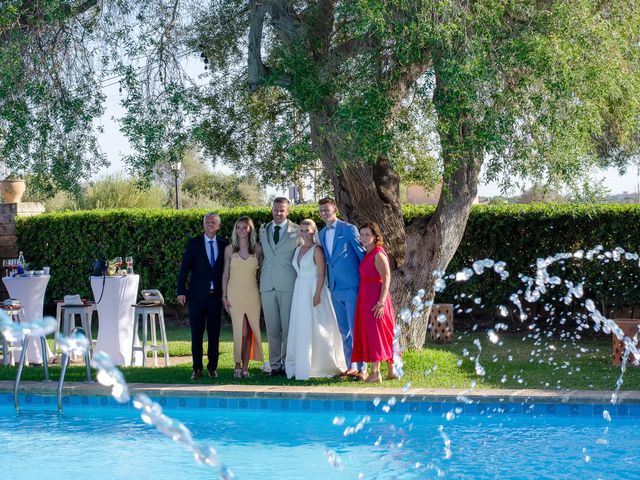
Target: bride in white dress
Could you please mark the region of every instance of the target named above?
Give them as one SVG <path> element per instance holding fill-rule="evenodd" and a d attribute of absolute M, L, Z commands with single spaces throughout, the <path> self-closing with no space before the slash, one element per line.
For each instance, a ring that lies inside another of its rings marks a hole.
<path fill-rule="evenodd" d="M 322 248 L 317 245 L 317 228 L 314 220 L 306 219 L 300 222 L 300 235 L 305 243 L 296 249 L 292 262 L 297 274 L 293 295 L 290 318 L 285 365 L 287 377 L 304 380 L 314 377 L 332 377 L 345 371 L 346 367 L 341 336 L 325 278 L 326 266 Z"/>

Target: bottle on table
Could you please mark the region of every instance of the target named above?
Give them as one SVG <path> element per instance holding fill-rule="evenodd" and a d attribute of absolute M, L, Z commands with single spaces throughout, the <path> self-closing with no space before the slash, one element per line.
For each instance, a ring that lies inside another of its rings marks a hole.
<path fill-rule="evenodd" d="M 133 274 L 133 258 L 130 256 L 125 257 L 126 269 L 127 274 Z"/>
<path fill-rule="evenodd" d="M 23 274 L 25 270 L 25 259 L 22 251 L 19 252 L 18 262 L 18 266 L 17 271 L 18 269 L 18 274 Z"/>

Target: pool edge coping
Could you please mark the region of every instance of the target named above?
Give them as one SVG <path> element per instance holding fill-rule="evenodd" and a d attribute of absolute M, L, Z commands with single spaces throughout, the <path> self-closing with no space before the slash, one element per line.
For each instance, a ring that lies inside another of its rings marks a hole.
<path fill-rule="evenodd" d="M 538 389 L 478 389 L 412 388 L 407 390 L 402 388 L 350 387 L 272 386 L 222 384 L 218 385 L 164 384 L 130 383 L 129 388 L 132 393 L 143 393 L 155 397 L 220 397 L 323 400 L 370 400 L 376 397 L 387 398 L 392 396 L 406 397 L 406 401 L 461 401 L 461 396 L 477 402 L 497 402 L 517 403 L 534 401 L 540 403 L 610 403 L 613 391 L 587 390 L 559 390 L 555 391 Z M 97 383 L 67 382 L 63 388 L 63 395 L 77 395 L 110 396 L 110 389 Z M 20 394 L 33 394 L 56 395 L 57 382 L 23 381 L 20 385 Z M 640 391 L 619 391 L 617 404 L 640 403 Z M 0 393 L 12 393 L 14 385 L 14 381 L 0 381 Z"/>

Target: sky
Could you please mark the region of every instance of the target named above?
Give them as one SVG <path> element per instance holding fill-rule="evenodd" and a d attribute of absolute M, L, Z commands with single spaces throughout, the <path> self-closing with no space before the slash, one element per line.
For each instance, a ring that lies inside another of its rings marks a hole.
<path fill-rule="evenodd" d="M 104 115 L 97 123 L 103 127 L 104 131 L 98 138 L 102 150 L 106 155 L 110 163 L 109 167 L 102 170 L 100 174 L 107 174 L 125 170 L 125 166 L 122 160 L 123 156 L 131 152 L 131 148 L 126 138 L 119 130 L 119 126 L 115 118 L 119 118 L 124 112 L 119 104 L 120 96 L 117 84 L 104 89 L 106 97 L 106 110 Z M 640 184 L 640 176 L 637 167 L 631 167 L 623 177 L 614 169 L 602 170 L 594 174 L 593 180 L 603 180 L 603 184 L 612 194 L 638 191 Z M 503 194 L 496 183 L 480 184 L 478 191 L 479 196 L 491 197 Z M 280 190 L 269 189 L 269 194 L 282 194 Z M 521 192 L 513 191 L 507 195 L 515 195 Z M 222 168 L 227 174 L 230 170 Z"/>

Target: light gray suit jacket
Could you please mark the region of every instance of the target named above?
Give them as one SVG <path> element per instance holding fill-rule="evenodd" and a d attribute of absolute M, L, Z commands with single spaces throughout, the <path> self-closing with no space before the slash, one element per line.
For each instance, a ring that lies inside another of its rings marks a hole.
<path fill-rule="evenodd" d="M 264 257 L 261 269 L 260 280 L 260 292 L 275 291 L 292 292 L 296 278 L 296 273 L 292 263 L 294 253 L 296 249 L 300 244 L 299 226 L 288 219 L 285 231 L 280 233 L 280 238 L 277 246 L 273 241 L 273 229 L 274 225 L 273 221 L 261 226 L 259 233 L 260 240 L 263 251 Z"/>

